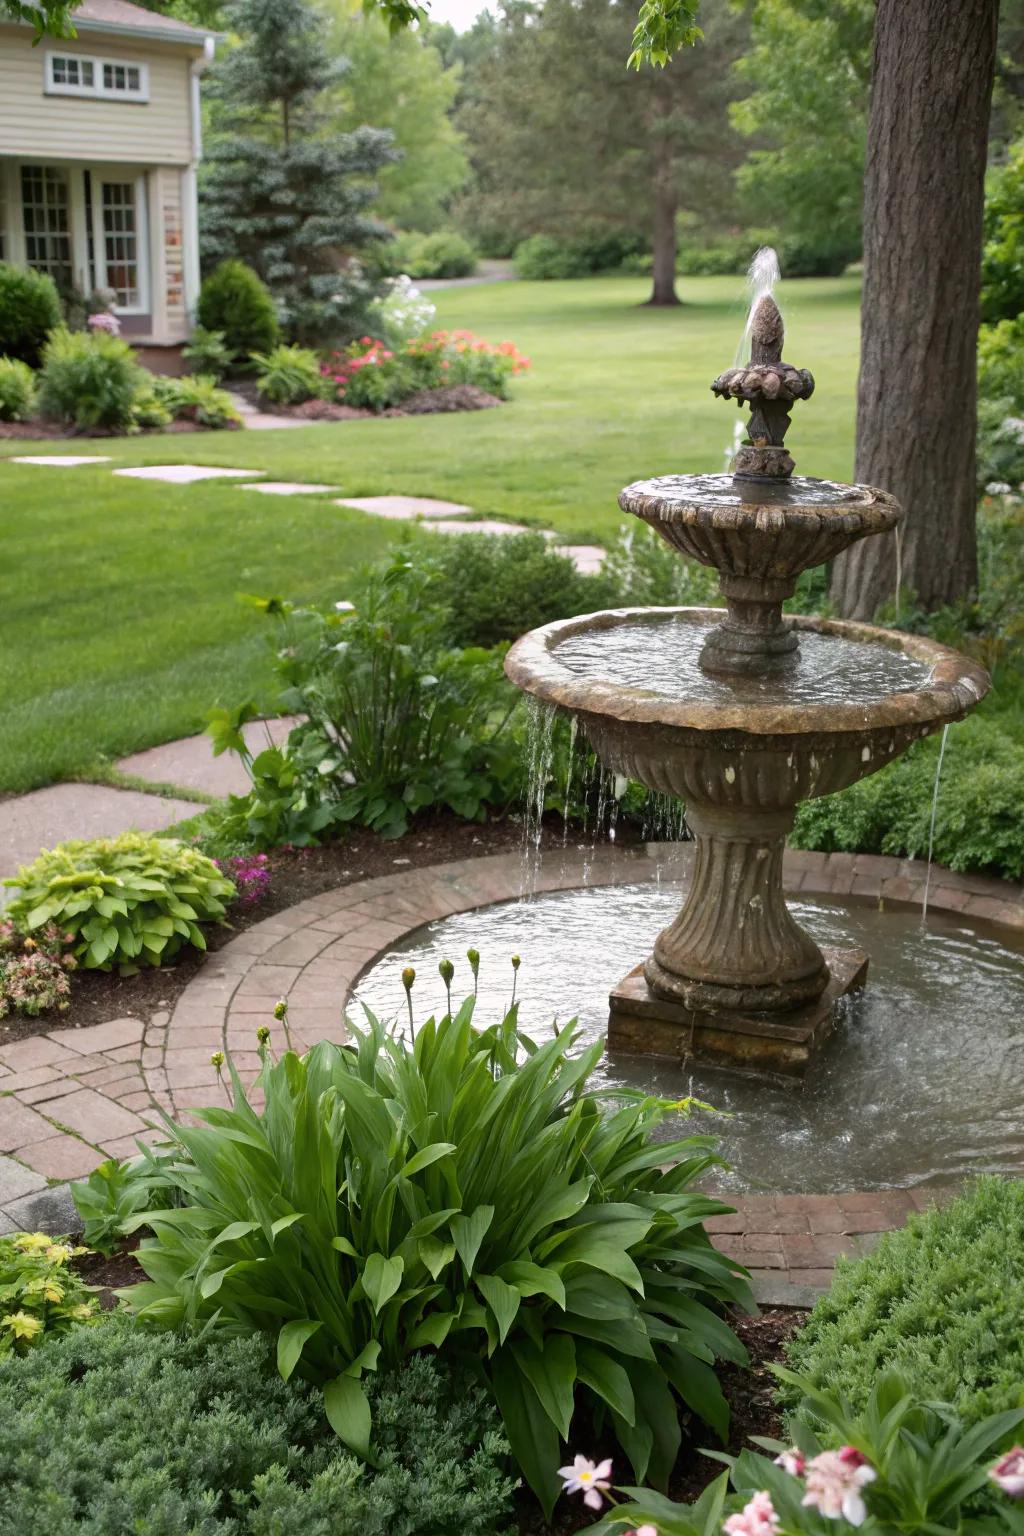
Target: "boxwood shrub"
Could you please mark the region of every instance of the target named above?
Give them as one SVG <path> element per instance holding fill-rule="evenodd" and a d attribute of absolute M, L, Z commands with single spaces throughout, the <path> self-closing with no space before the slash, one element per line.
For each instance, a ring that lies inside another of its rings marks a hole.
<path fill-rule="evenodd" d="M 884 1236 L 874 1253 L 857 1261 L 839 1261 L 831 1290 L 817 1303 L 804 1329 L 795 1335 L 787 1350 L 788 1364 L 824 1391 L 844 1395 L 858 1412 L 867 1404 L 874 1383 L 885 1370 L 899 1370 L 919 1398 L 950 1402 L 969 1425 L 992 1413 L 1024 1404 L 1024 1182 L 988 1177 L 947 1208 L 912 1216 L 904 1229 Z"/>
<path fill-rule="evenodd" d="M 380 1456 L 375 1469 L 345 1453 L 328 1425 L 317 1398 L 301 1383 L 281 1381 L 265 1341 L 148 1332 L 117 1314 L 93 1329 L 80 1328 L 23 1358 L 0 1362 L 0 1536 L 51 1536 L 57 1531 L 89 1536 L 335 1536 L 358 1532 L 360 1536 L 496 1536 L 509 1530 L 513 1481 L 495 1410 L 479 1387 L 464 1381 L 453 1383 L 422 1355 L 407 1362 L 401 1373 L 372 1384 Z"/>
<path fill-rule="evenodd" d="M 0 262 L 0 355 L 19 360 L 34 368 L 39 366 L 44 345 L 49 333 L 61 323 L 61 307 L 57 290 L 51 276 Z"/>
<path fill-rule="evenodd" d="M 254 351 L 268 351 L 277 343 L 280 329 L 275 305 L 269 290 L 255 271 L 240 260 L 230 259 L 221 263 L 202 283 L 197 308 L 197 320 L 204 330 L 220 332 L 229 353 L 247 355 Z"/>

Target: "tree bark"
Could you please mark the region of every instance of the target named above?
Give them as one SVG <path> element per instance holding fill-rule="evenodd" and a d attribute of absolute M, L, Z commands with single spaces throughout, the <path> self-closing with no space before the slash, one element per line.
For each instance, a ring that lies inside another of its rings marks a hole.
<path fill-rule="evenodd" d="M 663 182 L 655 186 L 652 234 L 653 274 L 652 293 L 647 303 L 652 306 L 674 306 L 680 303 L 675 288 L 675 272 L 677 252 L 676 217 L 678 209 L 678 198 L 673 188 Z"/>
<path fill-rule="evenodd" d="M 902 533 L 902 586 L 929 610 L 968 595 L 977 578 L 975 523 L 976 354 L 987 133 L 996 53 L 999 0 L 877 0 L 865 188 L 864 279 L 855 479 L 895 493 L 907 513 Z M 892 539 L 870 538 L 855 545 L 835 561 L 830 594 L 841 616 L 867 620 L 895 593 L 897 554 Z"/>

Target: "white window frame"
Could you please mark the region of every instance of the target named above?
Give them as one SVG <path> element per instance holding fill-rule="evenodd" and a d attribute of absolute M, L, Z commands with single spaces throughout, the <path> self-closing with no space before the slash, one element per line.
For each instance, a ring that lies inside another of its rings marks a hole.
<path fill-rule="evenodd" d="M 151 284 L 149 245 L 148 179 L 145 173 L 109 165 L 94 165 L 90 168 L 92 181 L 92 210 L 95 286 L 99 289 L 112 286 L 107 282 L 106 234 L 104 229 L 102 186 L 104 182 L 133 184 L 135 191 L 135 230 L 138 301 L 130 306 L 115 305 L 116 314 L 150 314 Z"/>
<path fill-rule="evenodd" d="M 47 52 L 45 59 L 45 94 L 109 100 L 137 104 L 144 104 L 149 102 L 149 66 L 144 62 L 76 53 L 66 50 Z M 54 63 L 65 58 L 90 63 L 93 67 L 93 84 L 88 86 L 57 81 L 54 77 Z M 139 88 L 121 90 L 104 85 L 104 70 L 109 67 L 139 70 Z"/>

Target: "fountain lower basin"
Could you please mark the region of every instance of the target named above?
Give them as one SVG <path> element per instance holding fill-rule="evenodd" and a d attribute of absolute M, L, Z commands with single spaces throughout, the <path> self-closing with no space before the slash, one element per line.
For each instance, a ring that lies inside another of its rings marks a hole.
<path fill-rule="evenodd" d="M 721 681 L 707 675 L 700 659 L 721 609 L 617 609 L 547 625 L 523 637 L 508 652 L 505 671 L 521 690 L 577 716 L 596 753 L 609 769 L 684 801 L 697 846 L 693 879 L 679 915 L 659 935 L 642 969 L 627 976 L 611 994 L 609 1045 L 800 1076 L 832 1026 L 839 997 L 863 984 L 868 957 L 860 950 L 822 949 L 789 912 L 782 893 L 782 854 L 799 802 L 841 790 L 883 767 L 919 739 L 966 714 L 989 689 L 988 675 L 970 660 L 930 640 L 853 623 L 795 616 L 785 623 L 802 642 L 788 675 Z"/>

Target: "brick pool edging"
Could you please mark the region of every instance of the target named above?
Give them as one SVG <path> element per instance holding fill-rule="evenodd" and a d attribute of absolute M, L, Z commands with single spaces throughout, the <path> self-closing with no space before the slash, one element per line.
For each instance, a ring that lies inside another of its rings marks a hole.
<path fill-rule="evenodd" d="M 343 1013 L 361 976 L 389 946 L 419 926 L 445 916 L 536 892 L 660 879 L 684 880 L 692 854 L 692 844 L 648 844 L 633 848 L 565 846 L 545 850 L 535 870 L 517 851 L 396 872 L 328 891 L 255 924 L 212 954 L 169 1014 L 155 1014 L 150 1022 L 123 1018 L 82 1030 L 58 1030 L 0 1048 L 0 1155 L 0 1194 L 0 1229 L 49 1223 L 67 1229 L 68 1200 L 46 1187 L 48 1180 L 82 1177 L 108 1155 L 129 1156 L 136 1136 L 155 1138 L 159 1108 L 174 1116 L 224 1097 L 210 1057 L 214 1051 L 229 1051 L 243 1080 L 251 1083 L 259 1067 L 254 1031 L 267 1022 L 280 1042 L 284 1031 L 271 1017 L 278 998 L 288 998 L 291 1043 L 302 1051 L 323 1035 L 340 1036 Z M 839 1253 L 858 1253 L 945 1192 L 929 1188 L 829 1195 L 728 1196 L 738 1213 L 711 1223 L 716 1243 L 753 1270 L 759 1300 L 774 1304 L 806 1305 L 826 1283 Z M 870 855 L 786 851 L 783 880 L 788 894 L 850 897 L 904 908 L 921 906 L 927 869 L 923 862 Z M 929 908 L 1024 934 L 1024 887 L 932 866 Z"/>

